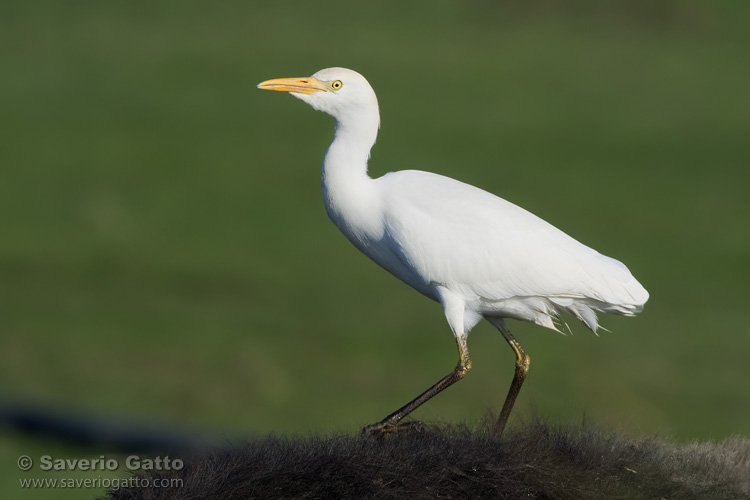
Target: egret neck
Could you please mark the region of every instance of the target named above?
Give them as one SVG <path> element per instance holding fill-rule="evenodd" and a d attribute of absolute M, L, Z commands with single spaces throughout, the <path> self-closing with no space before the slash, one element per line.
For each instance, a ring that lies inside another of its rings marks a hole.
<path fill-rule="evenodd" d="M 377 107 L 357 110 L 336 115 L 336 127 L 335 136 L 324 158 L 321 176 L 323 194 L 327 213 L 334 223 L 356 246 L 360 247 L 373 237 L 377 238 L 382 231 L 380 221 L 380 209 L 374 181 L 368 176 L 367 167 L 370 151 L 376 140 L 379 124 L 379 115 Z"/>

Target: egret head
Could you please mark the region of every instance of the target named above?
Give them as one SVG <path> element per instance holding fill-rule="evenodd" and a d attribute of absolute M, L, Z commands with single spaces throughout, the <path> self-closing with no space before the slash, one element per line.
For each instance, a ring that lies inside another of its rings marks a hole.
<path fill-rule="evenodd" d="M 256 87 L 263 89 L 289 92 L 295 97 L 307 103 L 315 109 L 326 112 L 335 118 L 339 123 L 360 121 L 374 118 L 379 124 L 379 114 L 377 98 L 372 88 L 365 78 L 355 71 L 343 68 L 329 68 L 318 71 L 310 77 L 273 79 L 262 82 Z"/>

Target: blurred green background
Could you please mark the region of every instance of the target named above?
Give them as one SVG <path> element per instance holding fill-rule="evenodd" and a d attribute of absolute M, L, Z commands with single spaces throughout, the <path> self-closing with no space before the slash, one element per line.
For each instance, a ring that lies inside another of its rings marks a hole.
<path fill-rule="evenodd" d="M 510 327 L 532 358 L 532 369 L 510 422 L 516 426 L 537 414 L 553 422 L 590 422 L 640 433 L 659 433 L 683 441 L 750 434 L 750 335 L 747 324 L 750 268 L 749 129 L 750 49 L 747 2 L 652 1 L 594 2 L 513 1 L 347 2 L 54 2 L 14 0 L 0 5 L 0 397 L 65 411 L 237 435 L 355 432 L 399 407 L 453 368 L 457 349 L 440 309 L 359 254 L 327 219 L 320 194 L 320 163 L 333 134 L 333 120 L 288 96 L 254 89 L 267 78 L 309 75 L 324 67 L 345 66 L 363 73 L 378 93 L 383 125 L 369 165 L 372 176 L 409 167 L 437 172 L 481 187 L 526 208 L 603 253 L 623 260 L 652 295 L 644 313 L 636 318 L 602 317 L 605 331 L 598 338 L 570 320 L 574 335 L 562 336 L 534 325 L 512 322 Z M 466 379 L 416 412 L 415 418 L 474 424 L 500 406 L 513 374 L 513 353 L 494 329 L 483 322 L 469 336 L 474 368 Z M 2 498 L 94 496 L 98 491 L 20 490 L 15 460 L 20 454 L 84 457 L 98 454 L 0 430 Z"/>

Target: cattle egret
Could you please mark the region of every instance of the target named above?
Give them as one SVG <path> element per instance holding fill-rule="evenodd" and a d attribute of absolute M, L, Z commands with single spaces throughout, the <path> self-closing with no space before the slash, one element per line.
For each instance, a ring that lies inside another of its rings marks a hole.
<path fill-rule="evenodd" d="M 516 360 L 514 377 L 494 430 L 501 434 L 530 366 L 530 359 L 508 329 L 505 318 L 528 321 L 560 332 L 560 313 L 568 312 L 596 333 L 598 326 L 596 311 L 631 316 L 641 311 L 649 296 L 625 265 L 582 244 L 530 212 L 478 188 L 441 175 L 413 170 L 392 172 L 374 179 L 367 175 L 368 160 L 378 132 L 380 120 L 377 97 L 365 78 L 353 70 L 329 67 L 309 77 L 273 79 L 259 83 L 258 88 L 286 92 L 336 119 L 335 135 L 322 163 L 322 190 L 328 216 L 354 246 L 393 275 L 431 299 L 439 302 L 457 343 L 459 358 L 456 368 L 421 395 L 380 421 L 363 429 L 364 434 L 396 432 L 400 421 L 417 407 L 465 376 L 472 366 L 466 341 L 469 331 L 483 318 L 497 328 L 515 353 Z"/>

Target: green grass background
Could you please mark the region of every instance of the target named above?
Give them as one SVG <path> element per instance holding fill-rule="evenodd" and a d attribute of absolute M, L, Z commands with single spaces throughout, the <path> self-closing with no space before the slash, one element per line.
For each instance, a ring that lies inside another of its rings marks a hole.
<path fill-rule="evenodd" d="M 747 325 L 750 268 L 749 129 L 750 50 L 746 2 L 651 1 L 613 2 L 408 2 L 163 2 L 4 2 L 0 16 L 0 396 L 99 417 L 161 422 L 177 427 L 211 429 L 231 435 L 354 432 L 400 406 L 449 371 L 456 362 L 455 344 L 439 308 L 361 256 L 327 219 L 320 196 L 319 166 L 333 133 L 333 120 L 286 95 L 257 91 L 254 85 L 267 78 L 308 75 L 327 66 L 346 66 L 364 73 L 379 95 L 383 126 L 369 166 L 373 176 L 408 167 L 438 172 L 482 187 L 530 210 L 589 245 L 626 263 L 652 295 L 639 318 L 602 318 L 611 331 L 596 337 L 574 323 L 572 337 L 514 321 L 511 327 L 532 358 L 531 373 L 517 403 L 511 426 L 538 414 L 554 422 L 591 421 L 636 432 L 665 434 L 681 441 L 750 434 L 750 336 Z M 488 324 L 480 324 L 469 338 L 475 368 L 465 380 L 416 412 L 417 419 L 473 423 L 500 406 L 513 372 L 512 351 Z M 0 497 L 81 498 L 97 491 L 20 490 L 15 460 L 20 454 L 86 457 L 99 454 L 0 431 Z"/>

